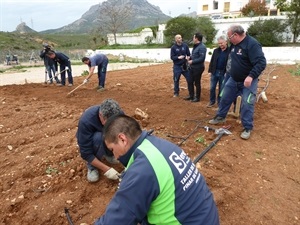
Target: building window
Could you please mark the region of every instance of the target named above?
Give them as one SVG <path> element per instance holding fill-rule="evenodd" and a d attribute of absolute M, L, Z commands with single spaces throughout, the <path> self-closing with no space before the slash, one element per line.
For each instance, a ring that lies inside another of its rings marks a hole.
<path fill-rule="evenodd" d="M 224 5 L 224 12 L 230 12 L 230 2 L 225 2 Z"/>
<path fill-rule="evenodd" d="M 214 0 L 213 3 L 213 9 L 216 10 L 218 9 L 218 1 L 216 1 Z"/>
<path fill-rule="evenodd" d="M 208 5 L 203 5 L 202 7 L 202 11 L 208 11 Z"/>

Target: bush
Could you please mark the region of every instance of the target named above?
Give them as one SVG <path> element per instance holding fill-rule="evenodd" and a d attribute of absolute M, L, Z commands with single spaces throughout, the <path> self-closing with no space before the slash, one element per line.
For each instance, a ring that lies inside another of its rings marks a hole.
<path fill-rule="evenodd" d="M 283 34 L 286 28 L 286 24 L 281 21 L 282 20 L 274 19 L 269 19 L 271 20 L 267 20 L 261 21 L 263 20 L 256 21 L 251 25 L 250 26 L 247 31 L 249 35 L 250 35 L 259 41 L 262 45 L 263 46 L 278 46 L 282 43 L 283 39 Z"/>

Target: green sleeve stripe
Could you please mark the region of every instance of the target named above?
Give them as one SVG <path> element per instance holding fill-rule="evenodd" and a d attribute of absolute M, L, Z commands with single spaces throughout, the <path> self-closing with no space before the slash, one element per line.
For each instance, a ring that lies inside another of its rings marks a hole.
<path fill-rule="evenodd" d="M 168 225 L 166 224 L 175 225 L 179 225 L 179 223 L 175 216 L 175 190 L 174 179 L 172 171 L 168 163 L 162 153 L 149 141 L 146 138 L 139 147 L 139 148 L 146 156 L 152 166 L 157 178 L 160 190 L 160 194 L 157 199 L 152 202 L 150 209 L 147 215 L 149 223 L 158 225 L 161 224 Z"/>

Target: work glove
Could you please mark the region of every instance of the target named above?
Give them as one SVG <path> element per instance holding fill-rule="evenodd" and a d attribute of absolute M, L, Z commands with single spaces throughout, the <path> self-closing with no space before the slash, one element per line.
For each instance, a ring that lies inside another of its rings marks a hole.
<path fill-rule="evenodd" d="M 88 78 L 87 80 L 86 78 L 83 82 L 83 84 L 85 84 L 89 82 Z"/>
<path fill-rule="evenodd" d="M 120 174 L 113 168 L 111 168 L 106 172 L 103 174 L 109 179 L 114 180 L 118 180 L 120 176 Z"/>

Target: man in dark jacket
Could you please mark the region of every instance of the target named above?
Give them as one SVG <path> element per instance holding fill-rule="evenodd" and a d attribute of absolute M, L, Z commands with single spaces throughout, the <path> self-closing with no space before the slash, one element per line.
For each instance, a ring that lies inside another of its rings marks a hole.
<path fill-rule="evenodd" d="M 257 87 L 258 83 L 258 78 L 266 66 L 266 59 L 262 50 L 262 47 L 258 41 L 252 37 L 246 34 L 246 33 L 241 25 L 231 25 L 227 32 L 228 38 L 231 41 L 232 45 L 230 54 L 231 62 L 230 76 L 225 84 L 224 88 L 222 91 L 222 95 L 217 114 L 214 118 L 209 121 L 210 124 L 216 124 L 223 123 L 232 103 L 234 102 L 238 93 L 242 93 L 241 114 L 241 121 L 244 128 L 240 136 L 243 139 L 249 139 L 253 126 L 254 107 L 256 100 Z"/>
<path fill-rule="evenodd" d="M 106 145 L 126 168 L 125 172 L 122 175 L 120 184 L 118 189 L 105 211 L 104 215 L 95 222 L 95 225 L 102 225 L 137 224 L 146 225 L 150 224 L 171 225 L 219 225 L 219 218 L 217 208 L 212 195 L 203 177 L 187 155 L 181 148 L 170 142 L 151 135 L 147 131 L 142 131 L 138 122 L 133 118 L 123 115 L 119 115 L 110 118 L 105 125 L 103 135 Z"/>
<path fill-rule="evenodd" d="M 190 51 L 188 45 L 183 42 L 180 34 L 175 35 L 175 43 L 171 48 L 170 54 L 171 56 L 170 57 L 173 62 L 173 73 L 174 89 L 174 93 L 173 97 L 177 97 L 179 96 L 179 92 L 180 90 L 179 85 L 181 74 L 185 77 L 186 80 L 188 85 L 190 84 L 189 79 L 190 79 L 189 74 L 189 72 L 187 64 L 187 59 L 189 59 L 190 55 Z"/>
<path fill-rule="evenodd" d="M 222 85 L 224 79 L 224 75 L 226 71 L 226 65 L 229 53 L 229 47 L 228 49 L 226 38 L 222 36 L 218 37 L 217 39 L 219 47 L 215 49 L 214 49 L 210 62 L 208 72 L 209 77 L 210 75 L 210 101 L 207 107 L 212 107 L 216 102 L 216 87 L 218 83 L 218 90 L 217 103 L 219 104 L 220 100 L 220 96 Z"/>
<path fill-rule="evenodd" d="M 200 101 L 201 91 L 201 80 L 202 74 L 205 68 L 204 64 L 205 62 L 207 48 L 206 47 L 202 42 L 202 38 L 203 38 L 202 34 L 198 33 L 196 33 L 193 37 L 194 47 L 193 45 L 192 55 L 188 63 L 190 66 L 190 80 L 191 84 L 189 85 L 190 89 L 189 91 L 190 95 L 189 97 L 185 98 L 185 100 L 189 100 L 192 102 L 198 102 Z M 194 95 L 195 91 L 194 90 L 194 85 L 196 88 L 196 94 Z"/>
<path fill-rule="evenodd" d="M 110 99 L 106 99 L 99 105 L 93 106 L 85 110 L 80 119 L 79 118 L 78 129 L 76 136 L 78 145 L 80 150 L 81 157 L 87 162 L 88 171 L 87 176 L 87 180 L 90 182 L 95 182 L 99 180 L 99 174 L 98 170 L 102 170 L 107 178 L 115 180 L 118 179 L 118 173 L 115 169 L 108 166 L 100 161 L 103 157 L 110 163 L 115 164 L 119 162 L 114 158 L 112 153 L 108 150 L 102 138 L 103 127 L 105 123 L 108 118 L 114 115 L 123 113 L 118 103 L 114 100 Z"/>
<path fill-rule="evenodd" d="M 68 85 L 69 87 L 73 86 L 73 80 L 71 66 L 71 62 L 68 56 L 60 52 L 56 52 L 51 50 L 49 51 L 48 51 L 46 55 L 55 61 L 55 62 L 60 64 L 61 82 L 58 86 L 65 86 L 66 82 L 65 81 L 66 79 L 65 76 L 67 70 L 68 78 Z"/>

